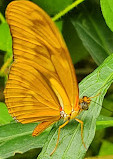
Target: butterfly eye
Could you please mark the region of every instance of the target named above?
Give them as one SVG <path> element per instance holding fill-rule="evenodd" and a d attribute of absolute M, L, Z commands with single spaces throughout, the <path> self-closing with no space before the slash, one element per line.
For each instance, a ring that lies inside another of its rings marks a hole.
<path fill-rule="evenodd" d="M 87 102 L 84 102 L 80 103 L 80 109 L 84 110 L 88 110 L 89 108 L 89 106 Z"/>

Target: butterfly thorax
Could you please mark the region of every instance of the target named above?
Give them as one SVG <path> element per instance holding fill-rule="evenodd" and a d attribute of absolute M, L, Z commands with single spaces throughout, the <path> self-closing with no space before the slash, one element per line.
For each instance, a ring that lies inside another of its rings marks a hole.
<path fill-rule="evenodd" d="M 79 113 L 79 111 L 75 111 L 71 110 L 73 111 L 69 114 L 65 113 L 62 109 L 62 111 L 60 111 L 61 118 L 63 118 L 65 120 L 70 120 L 75 118 Z"/>
<path fill-rule="evenodd" d="M 81 111 L 86 110 L 90 109 L 89 108 L 89 105 L 91 101 L 89 97 L 85 96 L 83 96 L 83 97 L 79 99 L 79 102 L 77 106 L 76 105 L 76 110 L 72 109 L 71 113 L 69 114 L 68 114 L 63 110 L 61 108 L 60 113 L 61 118 L 65 119 L 63 120 L 69 120 L 77 118 L 75 117 L 79 115 Z"/>

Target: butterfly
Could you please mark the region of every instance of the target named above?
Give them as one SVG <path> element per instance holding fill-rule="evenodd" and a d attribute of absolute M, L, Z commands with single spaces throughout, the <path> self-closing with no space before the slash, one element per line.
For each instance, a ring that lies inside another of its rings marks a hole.
<path fill-rule="evenodd" d="M 68 50 L 64 41 L 62 37 L 57 28 L 51 19 L 42 9 L 32 2 L 23 0 L 24 1 L 14 1 L 9 4 L 6 10 L 6 19 L 9 25 L 12 37 L 13 45 L 13 52 L 14 58 L 13 62 L 11 66 L 9 75 L 4 92 L 5 96 L 5 102 L 8 108 L 9 113 L 19 122 L 23 124 L 28 123 L 36 122 L 40 122 L 34 130 L 32 134 L 33 136 L 37 136 L 42 132 L 48 127 L 63 118 L 65 123 L 59 127 L 58 132 L 58 137 L 56 145 L 52 153 L 53 154 L 56 149 L 58 145 L 61 127 L 62 129 L 72 119 L 74 119 L 81 124 L 81 133 L 82 141 L 85 147 L 83 139 L 83 122 L 77 118 L 81 111 L 87 110 L 91 101 L 89 97 L 85 96 L 79 100 L 79 94 L 78 85 L 73 64 Z"/>

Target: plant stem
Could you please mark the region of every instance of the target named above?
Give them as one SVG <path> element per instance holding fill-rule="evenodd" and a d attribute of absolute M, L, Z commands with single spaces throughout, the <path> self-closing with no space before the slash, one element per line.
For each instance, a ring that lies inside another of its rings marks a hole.
<path fill-rule="evenodd" d="M 7 59 L 7 60 L 3 65 L 0 70 L 0 76 L 4 76 L 6 68 L 11 64 L 13 57 L 11 55 L 11 57 Z"/>
<path fill-rule="evenodd" d="M 57 14 L 51 19 L 54 21 L 55 21 L 62 17 L 63 16 L 75 7 L 79 4 L 83 2 L 85 0 L 77 0 L 63 10 Z"/>

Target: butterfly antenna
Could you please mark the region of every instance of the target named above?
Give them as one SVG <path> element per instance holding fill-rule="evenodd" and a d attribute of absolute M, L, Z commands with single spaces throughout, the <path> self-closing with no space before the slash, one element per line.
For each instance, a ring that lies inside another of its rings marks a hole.
<path fill-rule="evenodd" d="M 90 100 L 100 106 L 108 111 L 113 113 L 113 111 L 103 106 L 96 102 L 92 100 Z"/>

